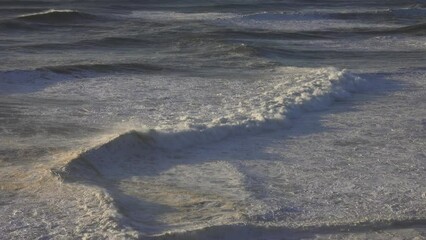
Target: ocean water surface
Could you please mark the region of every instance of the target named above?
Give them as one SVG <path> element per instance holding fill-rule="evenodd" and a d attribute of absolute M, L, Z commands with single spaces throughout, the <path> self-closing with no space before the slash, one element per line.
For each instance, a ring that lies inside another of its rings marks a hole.
<path fill-rule="evenodd" d="M 358 0 L 206 1 L 68 0 L 64 1 L 42 0 L 15 1 L 0 0 L 0 239 L 332 239 L 425 239 L 426 233 L 426 2 L 419 0 L 400 0 L 368 1 Z"/>

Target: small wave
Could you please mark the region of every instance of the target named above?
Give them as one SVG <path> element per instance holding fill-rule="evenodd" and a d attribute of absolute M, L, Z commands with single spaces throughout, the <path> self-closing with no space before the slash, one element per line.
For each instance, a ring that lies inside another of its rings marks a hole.
<path fill-rule="evenodd" d="M 232 18 L 238 16 L 237 14 L 229 13 L 218 13 L 214 12 L 200 13 L 186 13 L 167 11 L 134 11 L 126 17 L 139 18 L 147 20 L 164 21 L 193 21 L 210 20 L 214 20 Z"/>
<path fill-rule="evenodd" d="M 17 18 L 17 19 L 31 22 L 48 23 L 63 23 L 80 21 L 97 19 L 95 15 L 85 13 L 74 10 L 61 10 L 51 9 L 45 11 L 34 13 L 22 15 L 18 17 Z"/>

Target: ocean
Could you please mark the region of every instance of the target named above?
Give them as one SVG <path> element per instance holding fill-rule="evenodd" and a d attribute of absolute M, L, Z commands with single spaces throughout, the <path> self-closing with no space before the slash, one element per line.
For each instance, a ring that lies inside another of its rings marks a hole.
<path fill-rule="evenodd" d="M 0 0 L 0 239 L 426 239 L 426 2 L 422 0 L 282 0 L 278 1 L 234 0 L 195 1 L 147 0 L 64 0 Z"/>

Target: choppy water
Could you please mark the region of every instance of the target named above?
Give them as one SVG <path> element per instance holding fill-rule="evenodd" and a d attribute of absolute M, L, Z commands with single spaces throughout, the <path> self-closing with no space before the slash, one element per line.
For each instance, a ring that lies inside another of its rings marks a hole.
<path fill-rule="evenodd" d="M 0 139 L 1 235 L 6 238 L 69 237 L 133 238 L 158 237 L 216 239 L 350 237 L 342 234 L 346 231 L 353 233 L 352 237 L 383 238 L 374 229 L 388 229 L 396 236 L 424 237 L 425 201 L 425 121 L 426 6 L 423 1 L 228 1 L 96 1 L 0 1 Z M 392 230 L 394 224 L 407 230 Z M 359 113 L 350 113 L 359 105 Z"/>

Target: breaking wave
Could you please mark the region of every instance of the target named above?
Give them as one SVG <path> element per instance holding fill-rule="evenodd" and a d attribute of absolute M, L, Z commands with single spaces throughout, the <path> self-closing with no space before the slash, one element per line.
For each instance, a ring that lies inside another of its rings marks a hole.
<path fill-rule="evenodd" d="M 291 126 L 293 121 L 299 117 L 305 112 L 316 111 L 326 108 L 335 101 L 347 98 L 354 92 L 360 90 L 366 86 L 366 80 L 345 70 L 341 71 L 334 68 L 319 68 L 315 69 L 297 68 L 284 68 L 281 73 L 288 71 L 298 72 L 302 71 L 305 79 L 295 77 L 291 85 L 286 85 L 286 81 L 280 78 L 269 81 L 262 81 L 265 88 L 257 87 L 257 93 L 252 92 L 242 104 L 247 104 L 249 109 L 243 113 L 236 113 L 214 119 L 205 124 L 187 126 L 177 125 L 173 128 L 157 128 L 132 130 L 111 138 L 111 140 L 90 149 L 67 161 L 60 166 L 51 169 L 52 174 L 60 181 L 71 183 L 80 183 L 84 186 L 95 186 L 105 190 L 114 200 L 114 207 L 120 214 L 121 222 L 125 222 L 147 236 L 159 236 L 167 232 L 171 233 L 201 229 L 212 226 L 224 226 L 246 222 L 262 222 L 258 219 L 268 218 L 271 210 L 279 216 L 279 212 L 294 211 L 291 207 L 287 209 L 277 208 L 268 208 L 246 212 L 237 200 L 232 197 L 217 200 L 218 207 L 212 207 L 209 220 L 201 221 L 193 220 L 183 223 L 179 226 L 147 226 L 143 222 L 149 222 L 151 218 L 155 218 L 155 213 L 140 211 L 135 209 L 143 209 L 144 203 L 123 193 L 120 184 L 124 184 L 127 180 L 139 177 L 151 177 L 172 167 L 174 163 L 164 156 L 178 154 L 182 150 L 204 145 L 208 145 L 231 139 L 257 135 L 263 133 L 287 128 Z M 163 189 L 159 186 L 147 184 L 139 181 L 128 183 L 154 192 L 146 193 L 156 197 L 170 197 L 166 193 L 171 190 Z M 219 166 L 222 171 L 228 171 L 229 176 L 236 181 L 244 181 L 244 176 L 238 168 L 224 164 Z M 208 201 L 202 196 L 194 196 L 194 204 L 199 204 L 192 213 L 198 214 L 206 212 L 196 210 Z M 232 213 L 219 217 L 218 211 L 225 211 L 229 208 Z M 236 194 L 249 194 L 239 189 Z M 235 205 L 236 209 L 232 210 Z"/>
<path fill-rule="evenodd" d="M 102 145 L 87 151 L 64 166 L 62 170 L 58 171 L 65 179 L 82 179 L 86 177 L 100 176 L 107 177 L 119 174 L 121 167 L 130 165 L 136 161 L 144 161 L 144 155 L 157 151 L 167 152 L 198 145 L 216 142 L 232 137 L 251 135 L 285 128 L 291 126 L 291 120 L 297 118 L 302 112 L 316 111 L 326 108 L 334 101 L 346 98 L 364 86 L 365 80 L 344 70 L 340 71 L 333 68 L 318 69 L 320 78 L 310 78 L 299 85 L 293 87 L 287 86 L 276 86 L 270 92 L 266 91 L 262 93 L 263 98 L 260 103 L 258 98 L 248 99 L 246 104 L 255 104 L 259 108 L 249 114 L 242 114 L 236 113 L 214 119 L 210 123 L 181 128 L 177 127 L 173 130 L 150 129 L 129 131 Z M 280 87 L 286 90 L 281 92 Z"/>

